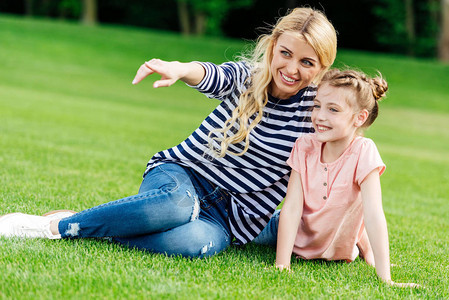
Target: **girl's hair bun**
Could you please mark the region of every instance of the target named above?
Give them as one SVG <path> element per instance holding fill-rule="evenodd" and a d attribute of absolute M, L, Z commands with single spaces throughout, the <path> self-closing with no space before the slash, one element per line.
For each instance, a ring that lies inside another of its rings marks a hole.
<path fill-rule="evenodd" d="M 375 100 L 378 101 L 385 97 L 386 93 L 388 89 L 388 85 L 386 81 L 383 79 L 381 75 L 380 76 L 373 78 L 372 77 L 369 81 L 372 91 Z"/>

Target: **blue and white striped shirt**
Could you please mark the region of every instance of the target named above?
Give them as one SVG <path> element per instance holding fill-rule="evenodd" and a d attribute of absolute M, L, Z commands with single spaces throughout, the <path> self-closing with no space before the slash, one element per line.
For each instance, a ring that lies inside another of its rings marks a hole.
<path fill-rule="evenodd" d="M 290 168 L 286 163 L 296 139 L 303 134 L 313 131 L 310 119 L 310 108 L 313 104 L 313 99 L 316 94 L 316 87 L 310 86 L 303 89 L 296 95 L 287 100 L 282 100 L 269 96 L 268 102 L 264 109 L 264 115 L 261 121 L 250 133 L 250 145 L 248 150 L 242 157 L 228 154 L 221 158 L 213 157 L 208 145 L 208 135 L 211 130 L 223 127 L 225 121 L 231 118 L 232 112 L 239 101 L 240 94 L 246 89 L 245 82 L 250 75 L 250 69 L 248 65 L 242 62 L 229 62 L 218 66 L 211 63 L 201 63 L 207 72 L 204 78 L 195 88 L 210 98 L 218 99 L 222 101 L 217 107 L 187 139 L 180 144 L 167 150 L 156 153 L 148 163 L 145 174 L 153 167 L 166 162 L 171 162 L 190 167 L 206 178 L 230 193 L 232 197 L 229 212 L 229 223 L 236 244 L 244 244 L 255 238 L 266 225 L 275 210 L 285 196 L 290 172 Z M 230 146 L 229 151 L 240 152 L 245 147 L 244 142 Z"/>

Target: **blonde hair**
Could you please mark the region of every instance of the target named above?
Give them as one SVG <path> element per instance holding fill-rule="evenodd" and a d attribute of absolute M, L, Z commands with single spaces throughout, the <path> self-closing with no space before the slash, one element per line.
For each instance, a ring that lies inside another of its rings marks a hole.
<path fill-rule="evenodd" d="M 382 74 L 378 71 L 378 76 L 370 78 L 364 73 L 360 71 L 331 69 L 323 77 L 320 86 L 326 84 L 335 87 L 344 87 L 349 93 L 349 99 L 346 100 L 352 105 L 356 104 L 357 108 L 361 110 L 365 109 L 370 113 L 367 119 L 361 127 L 366 129 L 376 120 L 379 111 L 378 102 L 384 98 L 388 89 L 388 83 L 383 79 Z"/>
<path fill-rule="evenodd" d="M 250 57 L 245 59 L 252 68 L 252 76 L 247 80 L 248 88 L 240 96 L 238 106 L 233 110 L 231 118 L 224 123 L 223 128 L 214 130 L 209 133 L 209 149 L 218 157 L 224 157 L 227 153 L 239 156 L 243 155 L 249 148 L 249 140 L 251 131 L 261 120 L 263 116 L 263 110 L 268 100 L 268 89 L 272 79 L 270 67 L 273 56 L 273 48 L 281 34 L 288 32 L 294 33 L 305 40 L 315 51 L 320 61 L 322 69 L 315 78 L 315 83 L 318 83 L 325 72 L 327 71 L 334 61 L 336 56 L 337 39 L 335 29 L 323 13 L 317 10 L 309 8 L 296 8 L 285 16 L 279 19 L 269 34 L 265 34 L 259 37 Z M 238 153 L 227 150 L 231 144 L 237 144 L 243 141 L 245 142 L 244 149 Z M 235 127 L 237 129 L 233 135 L 229 135 L 229 131 Z M 215 133 L 221 133 L 223 137 L 211 137 Z M 213 146 L 214 141 L 218 142 L 219 148 Z M 250 122 L 251 116 L 255 116 L 254 120 Z"/>

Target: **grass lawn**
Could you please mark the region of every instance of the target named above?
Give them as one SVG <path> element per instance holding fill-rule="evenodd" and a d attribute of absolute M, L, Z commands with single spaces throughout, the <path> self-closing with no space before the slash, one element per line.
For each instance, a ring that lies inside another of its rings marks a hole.
<path fill-rule="evenodd" d="M 389 55 L 340 50 L 336 65 L 356 66 L 372 75 L 378 68 L 390 83 L 389 97 L 382 104 L 379 118 L 366 135 L 375 140 L 388 169 L 382 178 L 384 208 L 389 227 L 393 281 L 415 282 L 427 287 L 423 289 L 404 289 L 391 287 L 378 280 L 373 269 L 360 260 L 350 264 L 318 261 L 297 261 L 292 264 L 293 273 L 279 272 L 273 268 L 275 253 L 274 249 L 252 245 L 233 247 L 210 259 L 190 260 L 146 253 L 97 240 L 53 241 L 44 240 L 0 239 L 0 298 L 4 299 L 167 298 L 407 298 L 449 298 L 449 203 L 449 100 L 449 68 L 432 60 L 421 60 Z M 33 20 L 1 15 L 0 23 L 0 214 L 18 211 L 41 214 L 49 210 L 65 208 L 77 211 L 136 193 L 147 161 L 155 152 L 176 145 L 191 133 L 217 104 L 181 83 L 165 89 L 152 89 L 151 78 L 136 86 L 130 85 L 136 71 L 144 61 L 154 57 L 183 61 L 200 60 L 218 63 L 231 59 L 244 46 L 241 41 L 206 38 L 184 38 L 172 33 L 111 26 L 82 27 L 77 24 L 43 20 Z"/>

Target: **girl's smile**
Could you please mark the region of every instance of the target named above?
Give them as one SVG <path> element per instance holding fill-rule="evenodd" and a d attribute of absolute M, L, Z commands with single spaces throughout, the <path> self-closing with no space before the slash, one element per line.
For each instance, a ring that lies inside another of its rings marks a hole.
<path fill-rule="evenodd" d="M 281 34 L 273 47 L 273 57 L 270 65 L 272 76 L 272 80 L 270 84 L 270 93 L 275 97 L 281 99 L 287 99 L 296 94 L 300 90 L 309 85 L 316 76 L 322 70 L 322 66 L 317 55 L 312 47 L 301 37 L 291 32 L 285 32 Z"/>
<path fill-rule="evenodd" d="M 331 130 L 331 128 L 326 126 L 320 125 L 315 126 L 317 127 L 316 129 L 318 130 L 315 130 L 321 133 L 326 131 Z"/>

